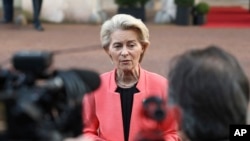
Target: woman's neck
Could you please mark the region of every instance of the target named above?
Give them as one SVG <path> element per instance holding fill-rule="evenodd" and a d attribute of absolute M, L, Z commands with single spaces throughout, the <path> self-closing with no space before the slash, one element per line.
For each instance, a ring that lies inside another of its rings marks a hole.
<path fill-rule="evenodd" d="M 125 88 L 129 88 L 136 84 L 138 82 L 139 76 L 139 69 L 135 69 L 131 71 L 129 71 L 117 70 L 116 75 L 116 82 L 119 87 Z"/>

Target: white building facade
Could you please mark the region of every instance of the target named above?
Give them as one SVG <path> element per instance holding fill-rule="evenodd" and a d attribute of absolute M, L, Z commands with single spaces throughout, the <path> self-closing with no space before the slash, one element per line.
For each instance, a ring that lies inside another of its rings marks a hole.
<path fill-rule="evenodd" d="M 59 23 L 65 22 L 84 23 L 101 23 L 106 20 L 108 16 L 107 12 L 115 13 L 117 9 L 117 5 L 113 2 L 116 0 L 43 0 L 43 3 L 41 13 L 41 19 L 48 22 Z M 176 11 L 176 7 L 173 0 L 150 0 L 146 6 L 146 8 L 150 10 L 154 10 L 156 14 L 155 13 L 154 22 L 157 23 L 167 23 L 171 22 L 175 19 Z M 26 18 L 30 19 L 33 12 L 32 7 L 32 0 L 14 0 L 15 7 L 21 9 L 19 14 L 23 14 Z M 195 0 L 195 3 L 198 3 L 200 1 L 206 1 L 211 5 L 215 4 L 224 5 L 228 5 L 232 4 L 235 5 L 239 4 L 244 5 L 248 5 L 249 0 Z M 0 7 L 2 7 L 2 2 L 0 2 Z"/>

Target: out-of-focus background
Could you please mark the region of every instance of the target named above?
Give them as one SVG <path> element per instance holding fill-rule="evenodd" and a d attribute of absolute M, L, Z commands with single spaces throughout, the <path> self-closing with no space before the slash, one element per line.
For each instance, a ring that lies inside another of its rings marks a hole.
<path fill-rule="evenodd" d="M 22 50 L 47 50 L 51 51 L 58 50 L 65 50 L 75 48 L 82 48 L 82 51 L 77 51 L 74 53 L 67 53 L 55 56 L 53 64 L 55 68 L 60 69 L 75 67 L 85 69 L 92 69 L 101 73 L 112 69 L 113 67 L 104 51 L 100 47 L 99 33 L 101 24 L 104 20 L 96 18 L 96 12 L 101 11 L 105 16 L 106 20 L 117 13 L 117 4 L 112 0 L 62 0 L 44 0 L 41 13 L 42 24 L 45 28 L 45 32 L 38 32 L 33 29 L 31 21 L 32 15 L 32 0 L 14 0 L 15 4 L 15 17 L 21 14 L 25 15 L 28 21 L 28 25 L 8 24 L 0 24 L 0 61 L 2 62 L 11 57 L 13 53 Z M 177 25 L 173 22 L 161 24 L 155 22 L 156 15 L 160 10 L 164 9 L 164 3 L 167 0 L 149 0 L 146 6 L 146 15 L 147 21 L 145 21 L 150 31 L 150 37 L 151 45 L 148 49 L 142 62 L 142 66 L 147 69 L 165 76 L 167 71 L 169 60 L 174 56 L 181 53 L 186 50 L 192 48 L 203 48 L 209 45 L 218 45 L 235 55 L 240 62 L 249 77 L 250 75 L 250 27 L 224 26 L 220 26 L 216 27 L 188 25 L 189 26 Z M 208 3 L 210 7 L 210 12 L 213 7 L 231 8 L 229 7 L 239 7 L 248 11 L 249 5 L 249 0 L 200 0 L 195 3 L 203 1 Z M 228 13 L 228 18 L 234 20 L 235 14 Z M 10 66 L 10 62 L 1 67 Z M 2 7 L 2 2 L 0 2 L 0 7 Z M 2 9 L 0 16 L 2 18 Z"/>
<path fill-rule="evenodd" d="M 6 68 L 10 68 L 11 64 L 10 60 L 13 54 L 19 51 L 26 50 L 64 51 L 65 52 L 54 56 L 53 69 L 68 69 L 72 68 L 89 69 L 102 73 L 111 70 L 113 67 L 107 55 L 101 47 L 100 44 L 99 34 L 101 25 L 105 20 L 117 13 L 118 5 L 112 0 L 44 0 L 40 18 L 45 31 L 39 32 L 33 29 L 32 18 L 33 13 L 31 0 L 14 0 L 15 12 L 15 21 L 11 24 L 0 24 L 0 61 L 1 69 Z M 194 3 L 205 2 L 209 5 L 210 10 L 207 14 L 207 21 L 200 25 L 182 25 L 176 24 L 174 20 L 170 18 L 171 14 L 175 15 L 176 5 L 173 5 L 173 0 L 149 0 L 145 6 L 146 12 L 146 20 L 145 22 L 149 29 L 150 33 L 150 46 L 145 55 L 141 65 L 148 70 L 167 77 L 168 66 L 170 62 L 171 58 L 189 49 L 196 48 L 203 48 L 212 45 L 218 45 L 235 56 L 239 61 L 244 70 L 250 79 L 250 7 L 249 0 L 196 0 Z M 0 18 L 3 18 L 2 0 L 0 2 Z M 20 22 L 20 15 L 24 16 L 24 23 Z M 71 49 L 76 51 L 74 52 L 67 51 Z"/>

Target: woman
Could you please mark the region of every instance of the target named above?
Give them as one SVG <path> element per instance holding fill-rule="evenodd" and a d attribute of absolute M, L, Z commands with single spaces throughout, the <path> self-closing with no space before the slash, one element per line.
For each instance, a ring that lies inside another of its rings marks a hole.
<path fill-rule="evenodd" d="M 167 93 L 167 82 L 165 78 L 159 75 L 144 70 L 140 65 L 142 59 L 145 52 L 149 45 L 149 31 L 142 21 L 126 14 L 118 14 L 113 17 L 102 25 L 101 32 L 101 40 L 102 46 L 107 54 L 110 58 L 115 67 L 112 71 L 102 74 L 101 77 L 102 83 L 98 90 L 89 95 L 85 95 L 83 103 L 84 110 L 83 113 L 83 118 L 84 126 L 83 133 L 85 137 L 94 140 L 123 141 L 133 141 L 137 138 L 144 138 L 142 137 L 138 137 L 143 130 L 160 130 L 165 141 L 175 141 L 179 140 L 177 133 L 177 125 L 174 118 L 169 114 L 160 124 L 152 120 L 145 118 L 142 113 L 143 100 L 151 96 L 157 96 L 165 100 Z"/>

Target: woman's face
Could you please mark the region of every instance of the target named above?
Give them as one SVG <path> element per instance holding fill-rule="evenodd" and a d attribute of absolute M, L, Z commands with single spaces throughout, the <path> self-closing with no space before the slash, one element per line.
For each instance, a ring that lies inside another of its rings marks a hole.
<path fill-rule="evenodd" d="M 139 64 L 140 57 L 143 52 L 145 47 L 142 47 L 142 46 L 138 39 L 138 35 L 136 31 L 134 30 L 117 30 L 111 34 L 111 42 L 109 48 L 107 52 L 110 56 L 112 60 L 118 69 L 125 71 L 130 71 L 137 68 Z"/>

